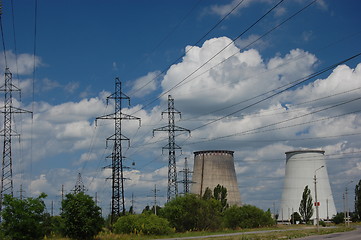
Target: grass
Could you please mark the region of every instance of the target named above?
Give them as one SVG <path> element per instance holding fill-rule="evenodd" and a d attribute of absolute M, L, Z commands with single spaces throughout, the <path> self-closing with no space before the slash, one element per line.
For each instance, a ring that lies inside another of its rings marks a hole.
<path fill-rule="evenodd" d="M 320 227 L 320 231 L 317 232 L 316 228 L 312 226 L 298 225 L 278 225 L 274 227 L 270 228 L 245 229 L 235 230 L 229 230 L 214 232 L 198 231 L 194 232 L 176 233 L 168 235 L 156 236 L 151 236 L 135 234 L 115 234 L 108 231 L 104 231 L 99 234 L 96 238 L 98 240 L 144 240 L 155 239 L 170 238 L 193 237 L 211 235 L 225 234 L 230 233 L 239 233 L 241 232 L 245 234 L 233 236 L 220 237 L 202 238 L 208 240 L 215 240 L 219 239 L 226 240 L 258 240 L 281 239 L 288 239 L 299 238 L 308 236 L 313 235 L 330 234 L 331 233 L 349 231 L 354 229 L 355 223 L 348 228 L 344 226 L 328 227 Z M 53 236 L 44 239 L 55 240 L 69 240 L 68 238 L 64 238 Z M 279 231 L 264 233 L 260 232 L 267 230 L 279 230 Z M 247 232 L 259 232 L 261 233 L 251 233 L 247 234 Z"/>

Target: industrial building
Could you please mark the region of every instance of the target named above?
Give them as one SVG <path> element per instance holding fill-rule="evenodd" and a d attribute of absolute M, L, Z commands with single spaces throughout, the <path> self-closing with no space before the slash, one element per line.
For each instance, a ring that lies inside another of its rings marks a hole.
<path fill-rule="evenodd" d="M 285 177 L 281 205 L 279 211 L 278 222 L 285 222 L 290 221 L 293 212 L 299 212 L 299 208 L 305 186 L 307 186 L 311 190 L 311 194 L 314 204 L 315 202 L 315 183 L 314 179 L 316 179 L 317 199 L 319 211 L 319 219 L 325 220 L 330 219 L 337 214 L 331 189 L 327 169 L 324 153 L 326 151 L 318 150 L 299 150 L 295 151 L 286 152 L 286 160 Z M 316 219 L 316 214 L 315 203 L 312 219 Z"/>
<path fill-rule="evenodd" d="M 203 195 L 207 187 L 213 190 L 218 184 L 224 186 L 227 190 L 227 201 L 229 205 L 236 205 L 241 206 L 241 201 L 240 192 L 238 187 L 236 174 L 234 164 L 233 151 L 223 150 L 209 150 L 207 151 L 200 151 L 194 152 L 194 164 L 191 191 L 191 193 L 197 194 L 201 196 Z"/>

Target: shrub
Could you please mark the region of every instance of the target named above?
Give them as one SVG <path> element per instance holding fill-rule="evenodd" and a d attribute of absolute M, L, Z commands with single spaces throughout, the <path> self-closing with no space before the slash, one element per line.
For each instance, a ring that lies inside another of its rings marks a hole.
<path fill-rule="evenodd" d="M 157 216 L 153 214 L 145 214 L 133 215 L 134 214 L 123 216 L 118 219 L 114 225 L 114 233 L 123 233 L 127 234 L 132 233 L 138 234 L 153 235 L 162 235 L 171 233 L 174 230 L 170 226 L 168 221 L 165 219 Z"/>
<path fill-rule="evenodd" d="M 196 195 L 192 194 L 187 194 L 184 196 L 179 196 L 165 204 L 164 208 L 160 210 L 160 215 L 165 218 L 170 222 L 171 226 L 176 228 L 176 230 L 181 232 L 191 230 L 213 230 L 221 228 L 221 213 L 222 207 L 221 202 L 212 198 L 208 199 L 202 199 Z"/>
<path fill-rule="evenodd" d="M 225 210 L 224 215 L 224 226 L 230 228 L 234 229 L 238 227 L 245 228 L 254 228 L 274 225 L 275 223 L 271 216 L 271 212 L 267 211 L 266 212 L 254 206 L 249 205 L 245 205 L 241 207 L 233 206 Z"/>
<path fill-rule="evenodd" d="M 344 222 L 344 214 L 345 213 L 341 212 L 339 213 L 338 213 L 333 217 L 331 221 L 336 224 L 339 224 Z"/>

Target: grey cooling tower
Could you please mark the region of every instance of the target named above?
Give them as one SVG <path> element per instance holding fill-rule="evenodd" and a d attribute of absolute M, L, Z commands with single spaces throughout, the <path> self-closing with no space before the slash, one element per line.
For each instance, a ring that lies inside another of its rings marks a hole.
<path fill-rule="evenodd" d="M 219 184 L 227 188 L 227 201 L 229 205 L 241 205 L 241 200 L 235 171 L 233 155 L 234 151 L 220 150 L 212 150 L 208 151 L 200 151 L 194 152 L 194 165 L 192 181 L 193 183 L 191 187 L 191 193 L 197 194 L 202 196 L 207 187 L 213 190 Z"/>
<path fill-rule="evenodd" d="M 330 219 L 337 213 L 336 210 L 329 181 L 324 153 L 324 151 L 318 150 L 300 150 L 294 151 L 286 152 L 286 162 L 285 179 L 280 210 L 278 220 L 281 221 L 289 221 L 293 212 L 299 212 L 299 207 L 306 184 L 311 191 L 313 202 L 315 202 L 314 174 L 316 174 L 317 184 L 317 199 L 320 204 L 319 207 L 319 215 L 320 219 Z M 316 216 L 316 211 L 314 206 L 313 220 Z"/>

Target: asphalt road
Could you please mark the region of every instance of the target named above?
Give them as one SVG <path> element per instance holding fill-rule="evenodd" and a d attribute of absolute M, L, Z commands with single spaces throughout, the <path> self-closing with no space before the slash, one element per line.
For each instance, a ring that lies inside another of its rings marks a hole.
<path fill-rule="evenodd" d="M 361 226 L 359 227 L 357 227 L 356 230 L 351 231 L 347 232 L 335 233 L 324 235 L 311 236 L 303 238 L 297 238 L 297 240 L 322 240 L 326 239 L 335 240 L 361 240 Z"/>
<path fill-rule="evenodd" d="M 311 236 L 303 238 L 298 238 L 294 240 L 329 240 L 327 239 L 334 240 L 361 240 L 361 226 L 356 228 L 356 230 L 351 231 L 347 232 L 335 233 L 323 235 Z M 187 237 L 177 238 L 157 239 L 160 240 L 179 240 L 194 239 L 215 238 L 219 238 L 233 236 L 249 234 L 256 233 L 263 233 L 281 231 L 288 231 L 292 229 L 287 229 L 289 230 L 271 230 L 259 231 L 251 232 L 233 233 L 227 234 L 211 235 L 207 236 Z M 296 230 L 300 230 L 298 229 L 293 229 Z"/>

